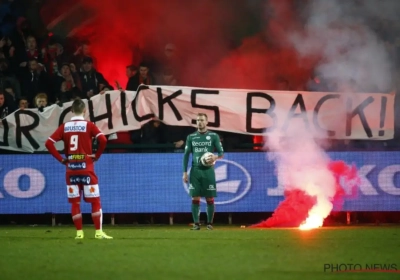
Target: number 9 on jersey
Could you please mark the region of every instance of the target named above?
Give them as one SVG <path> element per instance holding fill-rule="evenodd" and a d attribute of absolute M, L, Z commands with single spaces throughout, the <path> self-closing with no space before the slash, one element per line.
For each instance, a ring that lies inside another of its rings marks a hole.
<path fill-rule="evenodd" d="M 78 148 L 78 135 L 72 135 L 70 138 L 70 151 L 76 151 Z"/>

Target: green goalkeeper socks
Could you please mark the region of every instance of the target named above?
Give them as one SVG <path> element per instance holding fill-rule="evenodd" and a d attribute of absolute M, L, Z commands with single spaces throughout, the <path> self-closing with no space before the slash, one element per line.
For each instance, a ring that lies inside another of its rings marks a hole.
<path fill-rule="evenodd" d="M 215 208 L 214 203 L 210 204 L 207 204 L 207 223 L 211 224 L 213 221 L 214 214 Z"/>
<path fill-rule="evenodd" d="M 200 206 L 199 201 L 196 201 L 196 203 L 192 203 L 192 210 L 193 222 L 195 223 L 199 223 L 199 214 Z"/>
<path fill-rule="evenodd" d="M 193 222 L 195 223 L 199 223 L 200 204 L 200 201 L 192 201 L 192 212 Z M 215 210 L 215 206 L 213 202 L 211 203 L 207 203 L 207 223 L 210 224 L 214 221 L 213 220 Z"/>

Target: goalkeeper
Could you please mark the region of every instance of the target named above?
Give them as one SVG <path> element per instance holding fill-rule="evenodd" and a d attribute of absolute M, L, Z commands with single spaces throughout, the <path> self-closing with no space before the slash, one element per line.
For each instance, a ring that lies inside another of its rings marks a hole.
<path fill-rule="evenodd" d="M 187 137 L 185 151 L 183 161 L 183 181 L 187 184 L 189 180 L 189 191 L 192 198 L 192 213 L 194 225 L 192 230 L 200 230 L 199 218 L 200 206 L 200 198 L 205 196 L 207 203 L 207 229 L 212 231 L 213 227 L 212 225 L 215 207 L 214 206 L 214 199 L 217 195 L 214 165 L 216 160 L 223 157 L 223 149 L 218 134 L 207 130 L 208 116 L 202 112 L 197 115 L 197 131 L 191 134 Z M 190 173 L 190 179 L 188 179 L 187 170 L 190 152 L 192 155 L 192 167 Z M 212 153 L 217 149 L 218 155 L 211 154 L 208 156 L 202 156 L 207 153 Z"/>

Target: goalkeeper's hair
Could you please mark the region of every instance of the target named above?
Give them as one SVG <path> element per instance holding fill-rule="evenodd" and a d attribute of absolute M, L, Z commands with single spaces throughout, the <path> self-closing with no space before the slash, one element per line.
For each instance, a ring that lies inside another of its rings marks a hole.
<path fill-rule="evenodd" d="M 72 113 L 77 114 L 82 114 L 85 108 L 85 103 L 79 98 L 77 98 L 77 100 L 76 98 L 72 104 L 71 109 Z"/>
<path fill-rule="evenodd" d="M 205 117 L 206 120 L 208 120 L 208 117 L 206 113 L 199 113 L 198 112 L 197 117 L 203 117 L 201 116 Z"/>

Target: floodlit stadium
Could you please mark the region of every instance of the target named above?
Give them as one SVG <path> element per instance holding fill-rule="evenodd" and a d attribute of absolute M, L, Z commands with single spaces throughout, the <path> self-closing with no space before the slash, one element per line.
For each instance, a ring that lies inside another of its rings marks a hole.
<path fill-rule="evenodd" d="M 155 0 L 148 1 L 40 0 L 6 0 L 0 5 L 0 279 L 121 279 L 397 279 L 400 274 L 399 250 L 400 142 L 399 131 L 400 41 L 399 0 L 300 1 L 296 0 L 211 1 Z"/>

